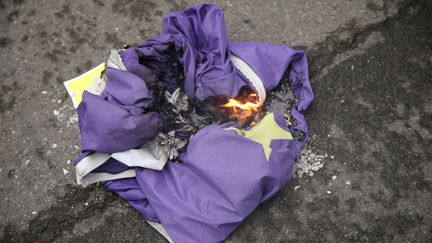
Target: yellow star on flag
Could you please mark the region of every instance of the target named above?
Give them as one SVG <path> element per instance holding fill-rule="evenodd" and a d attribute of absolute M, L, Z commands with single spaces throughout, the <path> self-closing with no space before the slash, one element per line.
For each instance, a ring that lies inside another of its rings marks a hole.
<path fill-rule="evenodd" d="M 79 76 L 70 80 L 64 82 L 64 86 L 65 86 L 68 92 L 71 97 L 74 107 L 76 108 L 82 100 L 82 96 L 83 92 L 91 87 L 94 83 L 96 78 L 99 78 L 101 74 L 105 69 L 105 64 L 103 63 L 94 68 Z"/>
<path fill-rule="evenodd" d="M 259 143 L 262 147 L 264 151 L 267 161 L 268 161 L 271 153 L 271 149 L 270 144 L 272 140 L 277 139 L 282 139 L 291 140 L 293 139 L 291 133 L 281 128 L 276 122 L 274 118 L 274 113 L 269 113 L 259 122 L 253 127 L 249 130 L 243 130 L 231 127 L 224 130 L 231 130 L 235 131 L 239 135 L 245 137 L 255 142 Z"/>

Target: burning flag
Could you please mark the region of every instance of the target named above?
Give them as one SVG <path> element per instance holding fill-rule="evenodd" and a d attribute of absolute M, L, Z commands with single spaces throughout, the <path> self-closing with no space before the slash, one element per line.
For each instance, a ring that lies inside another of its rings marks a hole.
<path fill-rule="evenodd" d="M 79 119 L 82 153 L 76 161 L 77 181 L 90 183 L 104 181 L 104 186 L 126 200 L 148 220 L 156 223 L 169 240 L 177 242 L 222 242 L 261 203 L 273 196 L 292 176 L 295 160 L 307 141 L 307 125 L 302 113 L 314 99 L 308 76 L 307 60 L 305 52 L 281 46 L 244 42 L 230 42 L 227 38 L 222 10 L 213 4 L 201 4 L 181 12 L 171 13 L 163 21 L 163 34 L 151 38 L 137 46 L 111 53 L 112 57 L 104 72 L 106 83 L 100 93 L 84 92 L 77 110 Z M 283 114 L 264 110 L 266 93 L 277 87 L 286 73 L 298 102 L 290 112 L 293 123 L 288 127 Z M 198 105 L 214 97 L 224 97 L 225 101 L 219 104 L 214 112 L 221 111 L 229 123 L 201 125 L 199 121 L 207 119 L 198 115 Z M 304 136 L 298 140 L 298 134 Z"/>
<path fill-rule="evenodd" d="M 239 127 L 242 128 L 249 125 L 253 126 L 258 118 L 261 107 L 257 100 L 257 96 L 255 93 L 251 93 L 245 98 L 233 98 L 229 99 L 227 103 L 220 106 L 228 109 L 227 113 L 230 120 L 237 121 Z"/>

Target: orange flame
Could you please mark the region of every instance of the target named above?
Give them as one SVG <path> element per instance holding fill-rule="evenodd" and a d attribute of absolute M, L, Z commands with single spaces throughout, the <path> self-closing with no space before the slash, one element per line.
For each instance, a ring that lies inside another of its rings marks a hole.
<path fill-rule="evenodd" d="M 244 100 L 233 99 L 229 99 L 228 102 L 220 106 L 231 109 L 229 116 L 232 120 L 233 119 L 237 120 L 241 125 L 244 125 L 249 118 L 256 115 L 257 113 L 260 109 L 260 105 L 257 100 L 257 95 L 254 93 L 250 93 Z M 253 120 L 251 124 L 252 126 L 255 122 Z"/>
<path fill-rule="evenodd" d="M 259 105 L 256 101 L 252 102 L 248 101 L 245 103 L 243 103 L 235 99 L 229 99 L 227 103 L 221 106 L 228 108 L 232 107 L 234 111 L 237 111 L 238 109 L 242 110 L 246 110 L 257 111 L 259 107 Z M 255 100 L 256 94 L 253 93 L 248 96 L 248 100 L 249 98 L 253 98 L 253 100 Z"/>

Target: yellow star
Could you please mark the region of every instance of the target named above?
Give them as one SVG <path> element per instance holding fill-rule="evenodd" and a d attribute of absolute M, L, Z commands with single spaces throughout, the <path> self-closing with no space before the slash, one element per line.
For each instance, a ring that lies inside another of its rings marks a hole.
<path fill-rule="evenodd" d="M 268 161 L 271 153 L 271 149 L 270 144 L 273 139 L 282 139 L 291 140 L 293 139 L 291 133 L 281 128 L 276 122 L 274 118 L 274 113 L 269 113 L 259 122 L 253 127 L 249 130 L 243 130 L 231 127 L 224 130 L 231 130 L 235 131 L 239 135 L 248 138 L 253 141 L 259 143 L 263 148 L 267 161 Z"/>
<path fill-rule="evenodd" d="M 95 78 L 99 77 L 101 74 L 101 72 L 105 70 L 105 64 L 103 63 L 83 74 L 77 77 L 67 81 L 64 84 L 73 102 L 75 108 L 77 107 L 82 100 L 82 95 L 84 91 L 91 87 L 94 82 L 95 82 Z"/>

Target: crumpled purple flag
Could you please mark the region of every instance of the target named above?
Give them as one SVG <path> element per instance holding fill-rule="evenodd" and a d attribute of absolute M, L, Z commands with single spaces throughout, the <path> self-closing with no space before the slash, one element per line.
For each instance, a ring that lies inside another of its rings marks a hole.
<path fill-rule="evenodd" d="M 162 171 L 157 171 L 136 167 L 136 177 L 105 182 L 106 188 L 116 193 L 126 200 L 147 219 L 161 223 L 175 242 L 221 242 L 261 203 L 276 193 L 292 177 L 294 161 L 307 141 L 307 124 L 301 112 L 307 109 L 313 99 L 313 93 L 309 82 L 306 52 L 282 46 L 244 42 L 230 42 L 227 38 L 223 11 L 215 5 L 205 4 L 192 7 L 182 12 L 171 13 L 163 19 L 163 34 L 152 38 L 135 48 L 129 48 L 120 52 L 126 71 L 107 68 L 107 87 L 100 96 L 85 92 L 78 110 L 83 156 L 93 152 L 112 153 L 140 147 L 150 141 L 164 125 L 164 117 L 151 111 L 156 102 L 154 90 L 158 81 L 163 82 L 163 88 L 171 92 L 179 86 L 178 75 L 184 75 L 184 89 L 190 101 L 201 101 L 212 96 L 235 97 L 242 86 L 251 85 L 251 80 L 235 68 L 231 60 L 231 55 L 235 55 L 249 65 L 263 82 L 264 90 L 269 91 L 277 86 L 285 72 L 289 69 L 289 78 L 298 101 L 297 107 L 291 111 L 296 127 L 288 128 L 282 115 L 274 113 L 274 120 L 279 127 L 292 134 L 298 131 L 304 132 L 304 140 L 274 140 L 270 142 L 271 154 L 267 161 L 262 149 L 263 145 L 239 135 L 233 131 L 227 130 L 233 124 L 210 125 L 197 132 L 189 144 L 186 152 L 180 155 L 183 164 L 168 163 Z M 111 167 L 116 167 L 115 159 L 110 159 Z M 184 69 L 178 72 L 178 61 Z M 106 168 L 107 173 L 116 169 Z M 118 165 L 123 171 L 125 165 Z"/>

